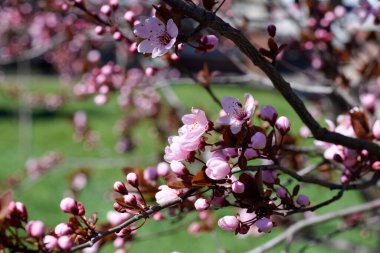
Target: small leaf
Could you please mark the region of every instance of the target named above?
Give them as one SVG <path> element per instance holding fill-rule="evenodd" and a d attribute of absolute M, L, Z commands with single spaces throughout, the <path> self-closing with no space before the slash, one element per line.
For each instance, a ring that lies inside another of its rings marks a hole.
<path fill-rule="evenodd" d="M 238 160 L 238 164 L 241 170 L 245 170 L 247 167 L 247 158 L 243 155 L 241 155 Z"/>
<path fill-rule="evenodd" d="M 208 178 L 203 170 L 202 170 L 197 173 L 196 173 L 192 179 L 192 186 L 197 186 L 201 187 L 206 186 L 211 186 L 212 184 Z"/>
<path fill-rule="evenodd" d="M 292 194 L 294 196 L 298 195 L 300 189 L 300 185 L 297 184 L 293 189 Z"/>
<path fill-rule="evenodd" d="M 183 181 L 171 181 L 173 182 L 169 182 L 168 185 L 169 187 L 173 189 L 177 189 L 190 188 L 191 186 L 191 184 L 186 183 Z"/>

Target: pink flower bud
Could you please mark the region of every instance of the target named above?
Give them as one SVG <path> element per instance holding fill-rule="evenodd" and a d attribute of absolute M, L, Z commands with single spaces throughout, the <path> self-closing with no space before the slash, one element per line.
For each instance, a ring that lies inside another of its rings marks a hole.
<path fill-rule="evenodd" d="M 125 195 L 124 198 L 124 202 L 129 205 L 131 206 L 135 206 L 137 205 L 137 201 L 136 196 L 132 194 L 127 194 L 129 195 Z"/>
<path fill-rule="evenodd" d="M 239 194 L 244 192 L 245 190 L 245 186 L 242 182 L 238 181 L 236 181 L 232 184 L 231 188 L 233 192 Z"/>
<path fill-rule="evenodd" d="M 170 164 L 171 169 L 177 176 L 181 176 L 186 175 L 188 171 L 187 170 L 186 166 L 182 163 L 177 161 L 172 161 Z"/>
<path fill-rule="evenodd" d="M 310 201 L 308 197 L 305 195 L 299 195 L 296 200 L 297 203 L 302 207 L 306 207 L 306 206 L 310 205 Z"/>
<path fill-rule="evenodd" d="M 57 238 L 51 235 L 46 235 L 43 239 L 43 243 L 45 247 L 49 250 L 52 250 L 56 247 L 57 243 Z"/>
<path fill-rule="evenodd" d="M 134 53 L 138 52 L 137 51 L 137 43 L 135 42 L 131 44 L 129 48 L 129 52 Z"/>
<path fill-rule="evenodd" d="M 118 237 L 125 237 L 131 234 L 131 232 L 132 232 L 130 228 L 126 227 L 126 228 L 121 229 L 119 232 L 115 233 Z"/>
<path fill-rule="evenodd" d="M 215 180 L 220 180 L 225 178 L 230 172 L 230 166 L 228 162 L 224 159 L 220 157 L 213 157 L 208 160 L 206 164 L 207 168 L 205 172 L 208 177 Z"/>
<path fill-rule="evenodd" d="M 71 233 L 71 227 L 66 223 L 61 223 L 57 225 L 54 230 L 54 233 L 58 236 L 69 235 L 67 234 Z"/>
<path fill-rule="evenodd" d="M 380 140 L 380 120 L 378 119 L 377 119 L 374 124 L 372 130 L 373 134 L 376 139 L 376 140 Z"/>
<path fill-rule="evenodd" d="M 85 208 L 84 206 L 81 202 L 77 201 L 78 211 L 78 215 L 80 216 L 85 215 Z"/>
<path fill-rule="evenodd" d="M 110 5 L 114 10 L 118 8 L 119 6 L 119 1 L 117 0 L 110 0 L 109 3 Z"/>
<path fill-rule="evenodd" d="M 157 165 L 157 171 L 158 175 L 162 176 L 163 177 L 169 176 L 168 175 L 170 171 L 170 167 L 169 164 L 165 162 L 162 162 Z"/>
<path fill-rule="evenodd" d="M 79 209 L 78 211 L 77 201 L 76 201 L 73 199 L 68 197 L 61 200 L 60 205 L 61 210 L 65 213 L 70 213 L 76 215 L 78 215 Z"/>
<path fill-rule="evenodd" d="M 284 135 L 290 130 L 290 128 L 291 125 L 289 119 L 287 117 L 281 116 L 282 117 L 278 118 L 275 124 L 275 126 L 283 136 Z"/>
<path fill-rule="evenodd" d="M 279 187 L 281 188 L 278 188 L 276 192 L 278 197 L 282 199 L 286 198 L 288 195 L 286 189 L 283 188 L 283 187 Z"/>
<path fill-rule="evenodd" d="M 255 225 L 257 226 L 259 232 L 262 232 L 267 233 L 271 232 L 271 231 L 273 227 L 273 222 L 269 219 L 265 217 L 262 218 L 256 221 Z"/>
<path fill-rule="evenodd" d="M 128 191 L 124 183 L 120 181 L 116 181 L 114 184 L 114 188 L 113 186 L 115 192 L 117 192 L 123 195 L 127 195 L 128 193 Z"/>
<path fill-rule="evenodd" d="M 135 17 L 135 15 L 133 11 L 126 11 L 125 15 L 124 13 L 124 18 L 127 22 L 132 23 L 134 21 Z"/>
<path fill-rule="evenodd" d="M 201 37 L 198 41 L 200 45 L 199 44 L 198 48 L 200 51 L 209 52 L 213 51 L 217 48 L 219 40 L 215 35 L 208 35 Z"/>
<path fill-rule="evenodd" d="M 27 220 L 28 215 L 27 210 L 25 206 L 22 202 L 15 202 L 15 209 L 16 209 L 21 220 L 26 222 Z"/>
<path fill-rule="evenodd" d="M 157 221 L 163 220 L 165 218 L 162 212 L 155 212 L 157 213 L 153 214 L 152 218 Z"/>
<path fill-rule="evenodd" d="M 380 170 L 380 161 L 375 161 L 372 165 L 372 169 L 375 170 Z"/>
<path fill-rule="evenodd" d="M 198 211 L 202 211 L 207 209 L 210 205 L 209 201 L 204 198 L 199 198 L 195 201 L 194 205 L 196 210 Z"/>
<path fill-rule="evenodd" d="M 271 123 L 272 125 L 276 120 L 278 115 L 276 111 L 272 106 L 268 105 L 267 106 L 263 106 L 260 110 L 260 118 Z"/>
<path fill-rule="evenodd" d="M 158 178 L 158 174 L 156 168 L 150 167 L 149 167 L 144 170 L 144 179 L 149 182 L 151 183 L 155 183 L 156 182 Z"/>
<path fill-rule="evenodd" d="M 134 187 L 138 187 L 139 184 L 137 174 L 133 172 L 129 173 L 128 173 L 126 177 L 126 181 Z"/>
<path fill-rule="evenodd" d="M 39 220 L 34 221 L 32 220 L 26 224 L 25 229 L 28 234 L 29 235 L 33 237 L 39 238 L 43 236 L 45 233 L 45 226 L 43 222 Z"/>
<path fill-rule="evenodd" d="M 101 35 L 104 34 L 105 30 L 104 27 L 100 26 L 96 26 L 95 28 L 95 32 L 97 35 Z"/>
<path fill-rule="evenodd" d="M 102 14 L 107 15 L 107 16 L 111 14 L 111 7 L 108 5 L 102 5 L 100 9 L 100 11 Z"/>
<path fill-rule="evenodd" d="M 224 216 L 218 220 L 218 226 L 222 229 L 228 231 L 234 231 L 238 228 L 239 224 L 239 220 L 234 216 Z"/>
<path fill-rule="evenodd" d="M 126 212 L 125 208 L 116 202 L 113 204 L 113 206 L 114 210 L 120 213 L 124 213 Z"/>
<path fill-rule="evenodd" d="M 117 31 L 113 33 L 113 37 L 115 41 L 120 41 L 122 38 L 122 34 L 118 31 Z"/>
<path fill-rule="evenodd" d="M 62 236 L 58 238 L 58 244 L 59 248 L 61 248 L 63 250 L 69 250 L 72 246 L 73 244 L 69 236 L 65 235 L 66 236 Z"/>
<path fill-rule="evenodd" d="M 265 183 L 272 184 L 276 182 L 277 178 L 277 172 L 274 170 L 265 170 L 263 171 L 262 172 L 262 179 Z"/>
<path fill-rule="evenodd" d="M 364 94 L 360 95 L 360 101 L 364 108 L 368 109 L 369 110 L 373 110 L 375 108 L 376 102 L 376 95 L 369 93 Z"/>
<path fill-rule="evenodd" d="M 266 145 L 266 135 L 261 132 L 257 132 L 251 137 L 251 141 L 252 145 L 251 145 L 253 149 L 264 149 Z"/>

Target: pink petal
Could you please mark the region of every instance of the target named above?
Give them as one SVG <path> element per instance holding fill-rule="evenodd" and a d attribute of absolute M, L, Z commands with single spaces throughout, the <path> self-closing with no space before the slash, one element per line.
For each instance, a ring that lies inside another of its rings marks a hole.
<path fill-rule="evenodd" d="M 134 34 L 141 38 L 145 39 L 150 37 L 150 34 L 148 28 L 145 23 L 146 22 L 142 22 L 134 26 L 134 31 L 133 29 Z"/>
<path fill-rule="evenodd" d="M 172 38 L 176 38 L 178 35 L 178 29 L 175 23 L 174 23 L 172 19 L 169 19 L 167 25 L 167 31 Z"/>
<path fill-rule="evenodd" d="M 255 107 L 254 100 L 252 95 L 248 93 L 246 93 L 245 96 L 244 106 L 243 106 L 245 111 L 246 111 L 248 115 L 246 116 L 248 117 L 252 114 L 255 109 Z"/>
<path fill-rule="evenodd" d="M 168 52 L 168 49 L 167 48 L 163 48 L 155 47 L 152 52 L 152 58 L 157 58 L 155 57 L 161 56 Z"/>
<path fill-rule="evenodd" d="M 224 111 L 228 114 L 232 116 L 237 114 L 240 111 L 242 111 L 242 106 L 239 100 L 235 98 L 226 96 L 222 98 L 222 106 Z"/>
<path fill-rule="evenodd" d="M 145 40 L 144 40 L 139 44 L 137 48 L 138 52 L 143 53 L 152 53 L 155 48 L 155 46 L 147 39 Z"/>
<path fill-rule="evenodd" d="M 153 36 L 157 36 L 163 34 L 165 31 L 165 26 L 163 22 L 162 21 L 155 17 L 152 17 L 147 19 L 146 18 L 145 23 L 146 25 L 149 33 Z"/>

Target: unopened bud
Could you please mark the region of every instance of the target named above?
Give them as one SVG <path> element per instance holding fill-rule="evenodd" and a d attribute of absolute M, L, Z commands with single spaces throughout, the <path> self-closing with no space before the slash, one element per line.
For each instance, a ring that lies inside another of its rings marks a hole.
<path fill-rule="evenodd" d="M 126 177 L 126 181 L 131 185 L 134 187 L 138 187 L 139 184 L 137 174 L 133 172 L 129 173 Z"/>
<path fill-rule="evenodd" d="M 114 191 L 119 193 L 123 195 L 127 195 L 128 193 L 128 191 L 124 183 L 120 181 L 116 181 L 114 184 L 114 188 L 113 186 Z"/>

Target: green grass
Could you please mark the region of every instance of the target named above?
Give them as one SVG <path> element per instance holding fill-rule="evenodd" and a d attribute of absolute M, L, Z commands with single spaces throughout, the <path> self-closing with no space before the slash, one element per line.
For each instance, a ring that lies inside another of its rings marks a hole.
<path fill-rule="evenodd" d="M 139 145 L 133 152 L 126 154 L 118 154 L 114 148 L 118 135 L 114 130 L 114 123 L 121 114 L 114 99 L 104 106 L 98 107 L 94 105 L 91 99 L 84 101 L 67 104 L 54 113 L 48 114 L 38 109 L 33 110 L 33 119 L 31 135 L 31 147 L 25 146 L 25 140 L 21 139 L 18 117 L 19 103 L 0 94 L 0 111 L 5 113 L 0 114 L 0 166 L 0 189 L 4 190 L 8 186 L 9 177 L 23 177 L 25 160 L 30 157 L 40 157 L 48 151 L 55 151 L 61 153 L 65 159 L 55 168 L 35 181 L 24 180 L 14 189 L 15 199 L 22 201 L 27 205 L 30 219 L 43 219 L 49 227 L 66 220 L 68 216 L 61 213 L 59 209 L 59 202 L 64 195 L 69 183 L 68 179 L 69 175 L 80 168 L 91 168 L 90 181 L 85 190 L 79 194 L 78 199 L 85 204 L 87 213 L 97 212 L 101 221 L 105 220 L 106 212 L 112 208 L 112 202 L 108 199 L 107 195 L 112 189 L 113 182 L 122 179 L 121 167 L 134 166 L 142 167 L 153 165 L 158 161 L 155 152 L 165 144 L 157 142 L 155 133 L 151 129 L 149 121 L 141 122 L 134 134 Z M 225 232 L 218 229 L 214 232 L 194 237 L 188 236 L 185 225 L 169 235 L 163 233 L 161 237 L 159 232 L 178 226 L 172 223 L 174 219 L 169 219 L 160 223 L 150 219 L 137 235 L 141 240 L 134 241 L 129 252 L 169 252 L 177 250 L 183 253 L 192 252 L 216 252 L 219 247 L 226 249 L 230 252 L 243 252 L 261 244 L 280 233 L 280 228 L 270 234 L 257 237 L 236 238 L 232 233 Z M 237 86 L 229 86 L 215 85 L 213 89 L 218 97 L 227 96 L 233 96 L 242 99 L 245 92 L 251 92 L 255 99 L 265 105 L 270 104 L 274 106 L 280 115 L 288 116 L 292 123 L 292 131 L 296 132 L 302 124 L 293 111 L 285 102 L 283 98 L 273 91 L 254 90 Z M 210 119 L 215 119 L 219 111 L 218 107 L 201 87 L 193 85 L 177 85 L 173 88 L 183 105 L 190 111 L 191 106 L 204 109 Z M 101 136 L 99 147 L 93 150 L 86 150 L 81 143 L 74 142 L 72 137 L 73 129 L 69 119 L 76 110 L 82 110 L 88 113 L 90 126 Z M 57 80 L 52 77 L 36 77 L 29 79 L 30 85 L 26 89 L 32 91 L 53 92 L 58 90 Z M 323 213 L 347 207 L 361 202 L 360 196 L 354 192 L 349 192 L 338 202 L 321 209 L 316 213 Z M 310 196 L 314 204 L 327 199 L 332 195 L 330 191 L 309 187 L 301 190 Z M 376 241 L 373 236 L 365 240 L 361 238 L 358 230 L 345 233 L 345 238 L 374 246 Z M 319 225 L 316 231 L 322 236 L 336 227 L 337 221 Z M 325 249 L 321 246 L 311 246 L 306 252 L 320 252 Z M 304 242 L 294 243 L 291 252 L 295 252 L 303 246 Z M 180 224 L 186 224 L 194 218 L 194 213 L 184 219 Z M 218 212 L 219 216 L 227 213 L 231 214 L 235 211 L 231 209 Z M 278 247 L 269 252 L 279 252 L 282 247 Z M 112 251 L 111 247 L 102 252 L 108 252 Z"/>

